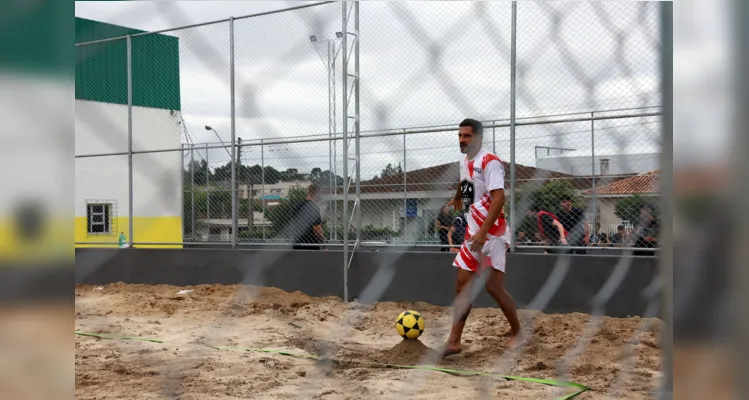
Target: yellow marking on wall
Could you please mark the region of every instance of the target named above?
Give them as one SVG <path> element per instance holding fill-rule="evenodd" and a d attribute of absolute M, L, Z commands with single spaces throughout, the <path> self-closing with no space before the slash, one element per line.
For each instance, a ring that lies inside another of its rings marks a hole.
<path fill-rule="evenodd" d="M 31 238 L 23 236 L 17 222 L 7 216 L 0 216 L 0 265 L 5 265 L 5 261 L 15 262 L 19 261 L 37 263 L 58 262 L 73 262 L 75 256 L 71 238 L 70 218 L 50 218 L 43 222 L 37 236 Z"/>
<path fill-rule="evenodd" d="M 133 217 L 134 242 L 171 243 L 178 243 L 183 241 L 182 236 L 182 226 L 183 222 L 181 217 Z M 116 226 L 117 230 L 108 235 L 90 234 L 87 231 L 87 217 L 75 217 L 75 247 L 80 248 L 107 248 L 118 247 L 118 243 L 120 232 L 124 233 L 126 237 L 126 241 L 129 241 L 130 235 L 127 217 L 120 217 L 113 221 L 112 226 Z M 182 245 L 136 245 L 137 248 L 182 248 Z M 111 242 L 113 245 L 90 245 L 82 244 L 82 242 Z"/>

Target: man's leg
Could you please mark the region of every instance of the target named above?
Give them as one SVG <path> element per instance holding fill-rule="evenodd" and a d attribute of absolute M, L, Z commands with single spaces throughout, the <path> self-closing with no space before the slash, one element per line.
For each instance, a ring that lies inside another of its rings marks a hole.
<path fill-rule="evenodd" d="M 518 317 L 516 304 L 511 296 L 505 287 L 504 280 L 505 272 L 493 268 L 489 277 L 485 285 L 487 291 L 498 304 L 503 313 L 510 325 L 510 337 L 508 341 L 509 348 L 515 348 L 523 343 L 520 322 Z"/>
<path fill-rule="evenodd" d="M 457 294 L 454 309 L 453 320 L 453 324 L 443 356 L 448 356 L 462 352 L 461 341 L 462 333 L 467 319 L 472 307 L 471 291 L 472 281 L 474 276 L 473 272 L 461 268 L 457 268 L 456 289 Z"/>

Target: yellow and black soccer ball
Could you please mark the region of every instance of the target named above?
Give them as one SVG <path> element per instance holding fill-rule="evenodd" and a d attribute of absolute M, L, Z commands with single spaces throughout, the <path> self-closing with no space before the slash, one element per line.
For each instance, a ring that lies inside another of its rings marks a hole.
<path fill-rule="evenodd" d="M 416 339 L 425 331 L 425 323 L 424 318 L 416 311 L 408 310 L 401 313 L 398 317 L 396 323 L 396 329 L 398 334 L 405 339 Z"/>

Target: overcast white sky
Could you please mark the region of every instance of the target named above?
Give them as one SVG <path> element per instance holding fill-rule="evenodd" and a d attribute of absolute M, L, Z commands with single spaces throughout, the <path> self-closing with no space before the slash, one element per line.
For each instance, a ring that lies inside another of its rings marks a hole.
<path fill-rule="evenodd" d="M 510 117 L 510 3 L 437 2 L 361 2 L 360 7 L 360 106 L 362 130 L 393 129 L 447 124 L 455 126 L 464 118 L 499 119 Z M 518 9 L 518 116 L 541 116 L 557 113 L 615 109 L 658 105 L 658 6 L 648 2 L 606 4 L 568 2 L 547 5 L 520 2 Z M 235 41 L 237 134 L 245 141 L 262 138 L 269 140 L 292 136 L 328 134 L 328 84 L 325 66 L 308 35 L 332 39 L 341 28 L 341 3 L 334 3 L 291 12 L 235 21 Z M 227 143 L 230 132 L 228 22 L 166 33 L 180 38 L 180 62 L 183 117 L 192 142 L 217 141 L 203 126 L 212 125 Z M 76 2 L 76 16 L 152 31 L 279 9 L 313 2 L 286 2 L 198 1 L 164 2 L 139 1 L 135 2 Z M 595 153 L 640 153 L 657 151 L 659 118 L 610 120 L 596 123 Z M 567 147 L 591 154 L 590 122 L 517 127 L 517 157 L 520 164 L 534 165 L 535 146 Z M 454 132 L 408 135 L 406 165 L 409 170 L 455 161 L 460 157 Z M 294 168 L 307 172 L 314 167 L 328 168 L 328 146 L 325 142 L 265 146 L 264 162 L 279 169 Z M 403 162 L 403 136 L 361 140 L 363 180 L 377 174 L 388 163 Z M 339 132 L 342 126 L 341 54 L 336 58 L 336 122 Z M 498 156 L 509 160 L 509 129 L 496 129 L 495 135 Z M 211 151 L 212 167 L 228 161 L 225 150 Z M 246 163 L 261 162 L 259 148 L 245 150 Z M 341 147 L 338 143 L 338 172 L 341 176 Z M 488 131 L 485 140 L 491 148 L 492 131 Z M 325 46 L 317 48 L 326 60 Z"/>

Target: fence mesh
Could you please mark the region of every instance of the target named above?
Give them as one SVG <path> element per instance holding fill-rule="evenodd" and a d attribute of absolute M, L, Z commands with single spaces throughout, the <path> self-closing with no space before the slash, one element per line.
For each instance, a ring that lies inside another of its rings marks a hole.
<path fill-rule="evenodd" d="M 658 248 L 658 224 L 660 113 L 658 8 L 652 3 L 521 3 L 513 21 L 513 3 L 408 3 L 364 2 L 358 6 L 361 79 L 341 64 L 345 54 L 353 64 L 355 36 L 341 28 L 342 4 L 326 4 L 274 14 L 76 46 L 76 166 L 85 166 L 76 179 L 77 217 L 85 219 L 88 233 L 76 236 L 77 245 L 116 244 L 121 232 L 138 247 L 225 245 L 281 246 L 298 239 L 304 224 L 319 225 L 323 246 L 341 246 L 345 229 L 361 247 L 455 249 L 463 240 L 455 211 L 445 205 L 455 193 L 459 177 L 457 122 L 475 117 L 485 125 L 483 145 L 502 159 L 508 201 L 504 209 L 513 228 L 511 243 L 525 251 L 544 251 L 562 241 L 538 222 L 538 211 L 552 212 L 571 235 L 563 243 L 582 253 L 620 250 L 621 263 L 595 298 L 602 305 L 631 263 L 631 252 Z M 308 341 L 324 353 L 373 315 L 370 307 L 341 309 L 333 327 L 311 333 Z M 238 295 L 229 297 L 218 321 L 194 336 L 235 339 L 237 310 L 261 294 L 247 287 Z M 360 292 L 361 305 L 379 301 L 392 282 L 400 255 L 392 252 Z M 190 378 L 190 369 L 211 357 L 202 351 L 185 364 L 174 362 L 163 366 L 163 392 L 176 397 Z M 544 309 L 564 281 L 571 261 L 560 257 L 547 282 L 530 303 L 530 309 Z M 588 349 L 604 326 L 602 306 L 595 309 L 587 331 L 568 351 L 571 358 Z M 243 276 L 242 282 L 263 286 L 263 273 L 282 257 L 282 253 L 251 255 L 246 262 L 261 269 Z M 302 398 L 330 385 L 325 364 L 321 365 L 298 393 Z M 632 380 L 630 364 L 625 364 L 608 389 L 616 396 Z M 521 350 L 485 362 L 506 371 L 516 364 Z M 343 140 L 359 122 L 361 152 L 357 155 L 351 140 L 346 161 Z M 416 392 L 427 386 L 431 378 L 415 374 L 404 391 Z M 132 129 L 132 188 L 128 185 L 128 128 Z M 658 296 L 650 292 L 647 316 L 657 316 Z M 128 69 L 132 84 L 132 124 L 128 124 Z M 523 325 L 533 333 L 540 319 L 525 314 Z M 555 367 L 562 376 L 571 373 L 572 358 Z M 343 194 L 350 182 L 348 214 L 344 213 Z M 319 211 L 303 212 L 309 195 Z M 361 108 L 360 121 L 351 120 L 356 104 Z M 355 208 L 362 219 L 349 226 Z M 653 330 L 645 324 L 631 337 Z M 358 180 L 362 192 L 357 202 L 354 187 Z M 477 390 L 488 390 L 487 382 L 477 382 Z M 344 115 L 344 97 L 350 99 Z M 417 361 L 435 364 L 429 357 Z"/>

